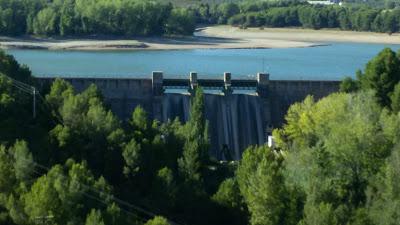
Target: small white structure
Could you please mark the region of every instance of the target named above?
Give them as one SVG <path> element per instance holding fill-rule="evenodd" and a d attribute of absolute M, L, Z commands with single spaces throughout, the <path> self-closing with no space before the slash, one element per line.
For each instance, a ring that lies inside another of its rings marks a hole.
<path fill-rule="evenodd" d="M 272 136 L 268 136 L 268 147 L 273 148 L 271 147 L 275 147 L 275 138 Z"/>
<path fill-rule="evenodd" d="M 310 4 L 315 5 L 332 5 L 337 4 L 341 5 L 341 2 L 337 0 L 325 0 L 323 1 L 306 1 Z"/>

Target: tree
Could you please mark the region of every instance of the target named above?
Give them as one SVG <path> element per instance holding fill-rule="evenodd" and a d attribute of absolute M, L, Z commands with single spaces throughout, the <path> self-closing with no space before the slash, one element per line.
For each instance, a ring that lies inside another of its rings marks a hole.
<path fill-rule="evenodd" d="M 377 178 L 379 179 L 372 180 L 372 190 L 377 190 L 377 193 L 371 193 L 372 197 L 371 206 L 369 213 L 369 217 L 375 224 L 380 225 L 390 225 L 398 223 L 400 216 L 400 194 L 399 190 L 400 179 L 399 181 L 400 173 L 400 149 L 398 145 L 393 149 L 392 155 L 387 159 L 387 162 L 381 174 Z"/>
<path fill-rule="evenodd" d="M 243 157 L 237 170 L 237 179 L 240 191 L 248 208 L 251 215 L 250 223 L 254 225 L 264 225 L 285 224 L 289 224 L 290 218 L 285 218 L 285 205 L 284 196 L 287 194 L 284 182 L 283 169 L 283 158 L 281 154 L 265 146 L 259 147 L 250 147 L 243 153 Z"/>
<path fill-rule="evenodd" d="M 87 217 L 86 220 L 85 225 L 105 225 L 101 212 L 98 210 L 92 209 L 90 213 Z"/>
<path fill-rule="evenodd" d="M 74 10 L 75 5 L 74 4 L 74 0 L 65 0 L 60 10 L 60 14 L 59 31 L 61 36 L 69 35 L 74 34 L 77 30 L 77 26 L 76 16 Z"/>
<path fill-rule="evenodd" d="M 19 64 L 12 55 L 7 55 L 4 51 L 0 50 L 0 118 L 1 116 L 0 125 L 0 143 L 11 145 L 18 139 L 23 139 L 28 141 L 32 141 L 32 146 L 41 141 L 39 140 L 39 136 L 43 137 L 46 132 L 46 122 L 42 123 L 41 119 L 45 117 L 44 115 L 39 115 L 34 121 L 32 117 L 32 100 L 31 96 L 20 90 L 20 88 L 15 87 L 15 80 L 33 85 L 33 80 L 30 72 L 28 68 Z"/>
<path fill-rule="evenodd" d="M 5 147 L 2 145 L 0 145 L 0 193 L 10 193 L 14 185 L 15 185 L 16 179 L 12 162 L 12 159 Z"/>
<path fill-rule="evenodd" d="M 218 224 L 247 224 L 248 217 L 249 217 L 246 204 L 244 201 L 243 197 L 240 192 L 240 191 L 236 176 L 231 178 L 226 178 L 219 186 L 217 192 L 211 196 L 212 201 L 216 203 L 218 207 L 217 208 L 217 216 L 219 220 Z"/>
<path fill-rule="evenodd" d="M 233 3 L 223 3 L 218 6 L 218 12 L 219 16 L 218 21 L 219 24 L 223 24 L 227 23 L 227 20 L 234 15 L 239 13 L 240 11 L 240 10 L 237 4 Z"/>
<path fill-rule="evenodd" d="M 33 177 L 35 169 L 34 170 L 35 165 L 33 161 L 33 157 L 31 153 L 30 153 L 26 142 L 24 141 L 17 141 L 11 150 L 14 159 L 14 163 L 15 177 L 20 181 L 29 182 L 29 180 Z"/>
<path fill-rule="evenodd" d="M 102 174 L 111 179 L 117 179 L 112 174 L 114 170 L 118 171 L 122 170 L 122 163 L 118 163 L 119 166 L 112 165 L 118 157 L 116 149 L 120 149 L 118 141 L 122 139 L 124 135 L 121 129 L 120 122 L 112 112 L 103 105 L 101 94 L 95 85 L 92 85 L 82 93 L 75 95 L 71 85 L 59 80 L 54 83 L 49 94 L 45 97 L 55 109 L 53 113 L 63 124 L 59 124 L 50 131 L 50 137 L 54 146 L 63 150 L 58 152 L 57 158 L 64 160 L 72 157 L 77 160 L 81 160 L 86 159 L 90 168 L 97 174 Z"/>
<path fill-rule="evenodd" d="M 27 84 L 32 84 L 33 78 L 31 77 L 31 73 L 29 69 L 25 66 L 21 66 L 15 59 L 12 55 L 9 55 L 4 52 L 6 51 L 0 50 L 0 73 L 22 82 L 29 83 Z"/>
<path fill-rule="evenodd" d="M 62 202 L 59 197 L 56 189 L 54 186 L 56 179 L 63 179 L 57 174 L 61 173 L 61 167 L 55 167 L 49 172 L 49 176 L 44 176 L 38 179 L 34 184 L 31 189 L 31 191 L 24 196 L 25 202 L 25 211 L 29 217 L 29 222 L 34 223 L 37 217 L 43 217 L 47 217 L 45 216 L 54 217 L 55 222 L 62 222 L 63 218 L 62 217 Z M 60 183 L 63 184 L 63 180 L 58 180 L 62 182 Z"/>
<path fill-rule="evenodd" d="M 166 24 L 165 27 L 166 33 L 169 34 L 192 35 L 195 30 L 196 23 L 194 14 L 191 10 L 182 8 L 178 9 L 173 9 L 170 14 Z"/>
<path fill-rule="evenodd" d="M 39 217 L 47 216 L 52 217 L 52 222 L 59 224 L 65 224 L 72 223 L 83 224 L 90 211 L 92 212 L 86 221 L 92 222 L 96 224 L 98 217 L 98 212 L 93 212 L 93 209 L 102 206 L 112 206 L 110 186 L 105 181 L 103 177 L 96 180 L 91 172 L 84 163 L 79 164 L 69 159 L 64 166 L 56 165 L 51 168 L 48 173 L 38 178 L 34 183 L 28 192 L 23 194 L 22 198 L 24 202 L 25 213 L 28 215 L 29 223 L 33 223 Z"/>
<path fill-rule="evenodd" d="M 278 146 L 282 151 L 287 152 L 286 156 L 287 180 L 288 184 L 301 187 L 307 196 L 306 205 L 304 209 L 304 224 L 319 224 L 310 221 L 321 221 L 323 215 L 333 223 L 343 224 L 350 223 L 367 201 L 366 191 L 369 179 L 378 173 L 389 155 L 395 139 L 389 134 L 396 134 L 389 124 L 393 123 L 381 116 L 382 109 L 375 101 L 373 91 L 351 94 L 333 94 L 315 103 L 306 100 L 300 104 L 296 104 L 290 108 L 287 117 L 287 125 L 279 132 L 275 132 Z"/>
<path fill-rule="evenodd" d="M 358 90 L 358 82 L 354 80 L 350 77 L 345 77 L 347 78 L 344 78 L 340 85 L 340 91 L 343 92 L 349 93 L 354 92 Z"/>
<path fill-rule="evenodd" d="M 163 167 L 165 168 L 160 169 L 157 174 L 153 183 L 153 192 L 156 198 L 156 202 L 159 207 L 165 209 L 170 209 L 175 206 L 177 200 L 178 194 L 178 189 L 176 181 L 174 177 L 173 171 L 167 167 Z"/>
<path fill-rule="evenodd" d="M 57 25 L 58 17 L 55 11 L 51 8 L 45 8 L 39 12 L 34 20 L 33 25 L 33 30 L 35 34 L 44 35 L 53 35 L 57 33 Z"/>
<path fill-rule="evenodd" d="M 142 156 L 143 158 L 142 152 L 142 148 L 140 144 L 135 141 L 135 139 L 132 139 L 124 148 L 122 153 L 125 161 L 124 171 L 125 175 L 134 175 L 138 173 L 138 172 L 142 170 L 141 165 L 142 167 L 141 162 L 143 161 Z"/>
<path fill-rule="evenodd" d="M 12 95 L 9 94 L 12 92 L 11 80 L 6 78 L 3 74 L 0 73 L 0 104 L 2 108 L 2 109 L 6 109 L 9 106 L 14 102 L 14 99 Z"/>
<path fill-rule="evenodd" d="M 390 96 L 394 90 L 394 86 L 400 81 L 400 63 L 399 59 L 393 51 L 389 48 L 385 48 L 374 58 L 367 63 L 364 73 L 360 78 L 360 86 L 362 90 L 371 89 L 376 92 L 376 96 L 378 101 L 381 106 L 390 107 Z"/>
<path fill-rule="evenodd" d="M 182 157 L 178 159 L 178 163 L 180 172 L 185 181 L 191 184 L 195 184 L 197 187 L 192 186 L 196 191 L 200 191 L 202 188 L 203 177 L 202 176 L 202 172 L 208 160 L 208 148 L 209 144 L 208 133 L 208 126 L 207 126 L 204 114 L 204 96 L 203 92 L 201 88 L 196 88 L 195 95 L 192 101 L 190 112 L 190 117 L 189 121 L 185 125 L 184 129 L 185 137 L 185 144 L 184 144 Z"/>
<path fill-rule="evenodd" d="M 228 208 L 237 209 L 241 209 L 243 203 L 241 202 L 243 201 L 239 188 L 237 181 L 233 178 L 229 178 L 225 180 L 220 184 L 220 185 L 217 192 L 212 196 L 213 201 L 214 201 L 223 206 Z"/>
<path fill-rule="evenodd" d="M 167 219 L 164 219 L 166 218 L 159 216 L 157 216 L 152 219 L 146 222 L 145 225 L 170 225 L 170 224 Z"/>
<path fill-rule="evenodd" d="M 400 110 L 400 81 L 394 88 L 393 95 L 392 93 L 391 100 L 391 108 L 394 113 L 398 113 Z"/>
<path fill-rule="evenodd" d="M 314 205 L 311 206 L 307 204 L 306 203 L 305 210 L 305 218 L 298 224 L 301 225 L 318 225 L 322 224 L 331 225 L 336 225 L 340 224 L 338 222 L 334 211 L 332 205 L 324 203 L 322 203 L 316 206 Z"/>
<path fill-rule="evenodd" d="M 137 106 L 133 111 L 131 120 L 129 122 L 132 127 L 137 130 L 141 132 L 147 132 L 150 127 L 147 114 L 143 107 L 139 106 Z"/>
<path fill-rule="evenodd" d="M 383 25 L 383 31 L 389 34 L 391 34 L 395 32 L 400 28 L 396 27 L 398 26 L 398 22 L 395 15 L 391 13 L 386 13 L 384 14 Z"/>

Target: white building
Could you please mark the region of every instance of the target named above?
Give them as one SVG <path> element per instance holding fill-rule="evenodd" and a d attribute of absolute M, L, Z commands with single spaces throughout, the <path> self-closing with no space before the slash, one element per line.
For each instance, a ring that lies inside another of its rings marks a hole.
<path fill-rule="evenodd" d="M 327 0 L 325 1 L 306 1 L 310 4 L 315 5 L 333 5 L 335 4 L 342 5 L 342 2 L 339 0 Z"/>

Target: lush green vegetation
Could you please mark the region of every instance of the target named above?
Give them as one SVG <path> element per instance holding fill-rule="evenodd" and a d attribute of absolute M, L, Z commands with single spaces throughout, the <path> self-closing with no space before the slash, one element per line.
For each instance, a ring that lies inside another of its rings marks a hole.
<path fill-rule="evenodd" d="M 195 28 L 194 19 L 192 12 L 184 8 L 175 8 L 170 4 L 163 3 L 144 0 L 118 0 L 114 1 L 100 0 L 0 0 L 0 34 L 7 35 L 15 35 L 30 34 L 50 36 L 59 35 L 63 36 L 80 35 L 134 35 L 138 36 L 159 35 L 167 34 L 169 35 L 178 34 L 185 35 L 192 34 Z"/>
<path fill-rule="evenodd" d="M 373 8 L 365 6 L 333 6 L 311 5 L 305 3 L 287 2 L 270 3 L 265 2 L 243 3 L 239 4 L 229 3 L 211 7 L 206 5 L 200 6 L 199 14 L 202 22 L 206 22 L 224 24 L 226 23 L 244 28 L 249 27 L 299 27 L 316 29 L 327 28 L 338 28 L 344 30 L 367 31 L 384 32 L 391 33 L 398 32 L 400 28 L 400 8 L 391 9 L 381 8 Z"/>
<path fill-rule="evenodd" d="M 357 79 L 345 79 L 341 85 L 342 91 L 331 95 L 317 102 L 310 97 L 290 108 L 286 117 L 286 124 L 280 129 L 273 131 L 277 144 L 273 149 L 263 146 L 249 147 L 244 153 L 241 162 L 219 163 L 208 157 L 209 138 L 208 125 L 204 117 L 204 97 L 200 87 L 193 98 L 189 122 L 182 124 L 177 120 L 162 123 L 150 120 L 141 106 L 135 109 L 130 120 L 126 122 L 119 121 L 103 102 L 101 94 L 94 85 L 81 93 L 77 93 L 70 84 L 62 80 L 56 80 L 51 86 L 42 90 L 43 99 L 38 96 L 38 113 L 36 118 L 31 117 L 32 96 L 26 92 L 27 88 L 9 77 L 33 85 L 29 70 L 19 65 L 12 57 L 0 51 L 0 146 L 0 224 L 42 224 L 44 220 L 49 224 L 168 224 L 174 222 L 180 224 L 246 224 L 261 225 L 289 224 L 309 225 L 332 224 L 360 224 L 383 225 L 396 224 L 400 218 L 398 214 L 400 198 L 398 191 L 400 172 L 400 54 L 385 48 L 381 53 L 369 62 L 363 72 L 358 72 Z"/>
<path fill-rule="evenodd" d="M 363 5 L 329 6 L 316 6 L 297 1 L 235 1 L 226 2 L 220 1 L 207 3 L 191 4 L 184 7 L 182 2 L 175 3 L 179 6 L 175 6 L 165 1 L 135 0 L 119 0 L 113 1 L 101 0 L 0 0 L 0 35 L 25 35 L 23 34 L 46 36 L 115 35 L 120 36 L 183 35 L 190 35 L 194 32 L 196 24 L 227 24 L 244 27 L 301 27 L 317 29 L 326 28 L 339 28 L 345 30 L 385 32 L 389 33 L 398 32 L 400 28 L 400 3 L 392 2 L 385 8 L 372 7 Z"/>

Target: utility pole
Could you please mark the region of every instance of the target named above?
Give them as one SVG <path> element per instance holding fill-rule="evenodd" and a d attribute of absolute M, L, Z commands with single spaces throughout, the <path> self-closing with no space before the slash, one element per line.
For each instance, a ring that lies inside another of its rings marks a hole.
<path fill-rule="evenodd" d="M 35 87 L 31 88 L 33 89 L 33 118 L 36 118 L 36 88 Z"/>
<path fill-rule="evenodd" d="M 10 80 L 13 86 L 21 91 L 27 93 L 25 94 L 33 95 L 33 110 L 32 108 L 33 114 L 33 118 L 36 118 L 36 94 L 40 94 L 39 93 L 36 89 L 36 88 L 28 84 L 21 82 L 10 77 L 5 75 L 0 75 L 3 76 L 4 76 Z"/>

